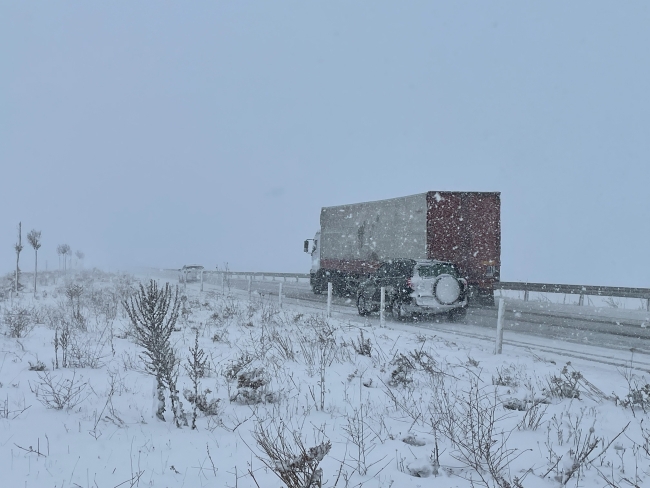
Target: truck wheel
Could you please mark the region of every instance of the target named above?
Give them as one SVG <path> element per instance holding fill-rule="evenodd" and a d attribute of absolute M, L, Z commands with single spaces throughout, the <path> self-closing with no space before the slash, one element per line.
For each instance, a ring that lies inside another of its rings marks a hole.
<path fill-rule="evenodd" d="M 360 316 L 366 316 L 370 314 L 370 311 L 367 306 L 367 302 L 366 298 L 362 295 L 360 295 L 357 299 L 357 306 L 358 312 Z"/>
<path fill-rule="evenodd" d="M 391 316 L 394 320 L 399 321 L 401 321 L 405 319 L 405 315 L 403 309 L 403 304 L 400 300 L 396 299 L 392 301 L 391 306 Z"/>
<path fill-rule="evenodd" d="M 480 306 L 487 307 L 495 307 L 496 305 L 496 301 L 495 297 L 491 294 L 479 294 L 476 300 L 476 301 Z"/>

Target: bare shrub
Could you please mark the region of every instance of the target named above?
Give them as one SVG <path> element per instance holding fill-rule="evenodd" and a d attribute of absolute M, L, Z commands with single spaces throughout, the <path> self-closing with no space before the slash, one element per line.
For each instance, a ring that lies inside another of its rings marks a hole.
<path fill-rule="evenodd" d="M 288 488 L 305 488 L 322 487 L 323 470 L 318 466 L 331 449 L 331 441 L 321 441 L 314 447 L 306 448 L 297 430 L 289 430 L 284 423 L 264 425 L 259 423 L 254 427 L 253 438 L 266 456 L 257 456 Z"/>
<path fill-rule="evenodd" d="M 55 351 L 55 368 L 59 369 L 59 356 L 58 351 L 61 349 L 62 360 L 60 365 L 64 368 L 68 368 L 68 351 L 70 343 L 70 335 L 71 335 L 69 326 L 67 322 L 62 320 L 61 323 L 61 327 L 57 326 L 55 330 L 55 335 L 53 343 Z"/>
<path fill-rule="evenodd" d="M 213 392 L 207 388 L 203 392 L 199 392 L 195 395 L 193 391 L 186 388 L 183 393 L 185 398 L 202 413 L 206 416 L 216 416 L 220 414 L 221 410 L 221 399 L 215 398 L 208 399 L 207 395 Z M 195 422 L 196 418 L 194 416 L 193 421 L 193 428 L 195 428 Z"/>
<path fill-rule="evenodd" d="M 551 472 L 555 471 L 554 479 L 564 486 L 573 478 L 579 478 L 580 474 L 589 466 L 594 466 L 594 462 L 605 454 L 614 441 L 626 431 L 630 424 L 629 422 L 623 429 L 606 444 L 603 437 L 597 436 L 595 432 L 596 418 L 587 429 L 583 424 L 584 409 L 580 414 L 571 415 L 570 412 L 566 421 L 558 421 L 557 417 L 553 415 L 552 422 L 557 430 L 559 445 L 570 442 L 570 449 L 564 454 L 556 453 L 549 438 L 546 444 L 549 453 L 547 458 L 551 467 L 541 478 L 546 478 Z M 565 426 L 569 430 L 565 440 L 564 430 Z M 549 423 L 549 434 L 552 426 Z"/>
<path fill-rule="evenodd" d="M 526 403 L 525 413 L 522 419 L 517 426 L 518 430 L 530 430 L 534 431 L 539 428 L 548 408 L 548 402 L 539 399 L 535 399 L 531 402 Z"/>
<path fill-rule="evenodd" d="M 356 471 L 364 477 L 371 467 L 385 459 L 385 456 L 381 458 L 371 462 L 368 458 L 377 445 L 374 441 L 376 437 L 367 419 L 367 412 L 361 404 L 357 410 L 356 407 L 351 415 L 346 415 L 346 424 L 342 427 L 349 445 L 354 446 L 354 450 L 351 454 L 351 459 L 356 462 Z"/>
<path fill-rule="evenodd" d="M 635 416 L 635 409 L 640 409 L 646 414 L 650 408 L 650 384 L 645 382 L 645 378 L 641 379 L 632 373 L 632 369 L 630 368 L 621 372 L 627 384 L 628 392 L 626 396 L 622 399 L 615 395 L 614 394 L 614 399 L 617 404 L 626 408 L 630 408 Z"/>
<path fill-rule="evenodd" d="M 650 406 L 650 384 L 646 384 L 640 387 L 638 384 L 631 387 L 628 394 L 626 395 L 625 399 L 619 400 L 619 404 L 625 407 L 633 409 L 636 407 L 641 409 L 645 414 Z"/>
<path fill-rule="evenodd" d="M 46 370 L 47 369 L 45 364 L 41 361 L 37 359 L 37 360 L 34 364 L 30 361 L 28 361 L 29 365 L 29 370 L 32 371 L 37 371 L 41 372 Z"/>
<path fill-rule="evenodd" d="M 426 373 L 429 375 L 440 378 L 446 374 L 442 369 L 437 360 L 428 352 L 421 349 L 417 349 L 409 352 L 409 357 L 416 369 Z"/>
<path fill-rule="evenodd" d="M 114 289 L 104 288 L 92 289 L 88 291 L 87 303 L 95 322 L 95 327 L 102 329 L 108 327 L 112 328 L 114 321 L 117 317 L 121 301 L 121 297 Z"/>
<path fill-rule="evenodd" d="M 326 380 L 326 369 L 331 366 L 335 359 L 339 349 L 343 349 L 336 343 L 335 329 L 327 321 L 317 317 L 311 316 L 307 321 L 309 333 L 301 335 L 299 339 L 299 343 L 302 354 L 308 369 L 307 374 L 312 377 L 318 368 L 319 377 L 318 386 L 320 391 L 319 398 L 319 403 L 316 402 L 316 396 L 312 387 L 309 388 L 317 408 L 320 404 L 320 409 L 324 410 L 325 406 Z"/>
<path fill-rule="evenodd" d="M 269 386 L 270 380 L 263 368 L 254 368 L 242 372 L 238 375 L 237 390 L 234 395 L 230 398 L 231 401 L 246 405 L 252 405 L 262 403 L 273 403 L 278 400 L 278 395 L 270 390 Z"/>
<path fill-rule="evenodd" d="M 570 369 L 570 363 L 567 363 L 563 368 L 559 375 L 550 375 L 546 380 L 547 386 L 544 390 L 547 396 L 557 398 L 576 399 L 580 399 L 581 390 L 580 383 L 583 378 L 582 372 Z"/>
<path fill-rule="evenodd" d="M 218 328 L 213 335 L 211 339 L 214 342 L 229 343 L 228 338 L 229 334 L 227 329 L 225 328 Z"/>
<path fill-rule="evenodd" d="M 269 337 L 272 347 L 281 359 L 287 361 L 296 361 L 297 357 L 292 338 L 290 334 L 281 334 L 278 330 L 274 329 L 269 335 Z"/>
<path fill-rule="evenodd" d="M 227 381 L 233 381 L 237 379 L 241 371 L 254 361 L 254 357 L 246 352 L 241 352 L 239 356 L 235 359 L 228 362 L 222 373 L 222 374 Z"/>
<path fill-rule="evenodd" d="M 14 420 L 20 416 L 24 412 L 32 406 L 30 405 L 26 405 L 24 401 L 24 395 L 22 405 L 18 404 L 18 406 L 14 409 L 10 406 L 9 395 L 6 395 L 4 399 L 0 401 L 0 419 Z"/>
<path fill-rule="evenodd" d="M 427 374 L 431 379 L 435 380 L 433 385 L 438 385 L 447 374 L 443 370 L 434 357 L 428 352 L 421 349 L 417 349 L 405 354 L 398 352 L 390 363 L 394 368 L 388 381 L 388 385 L 392 387 L 406 387 L 412 385 L 413 381 L 413 373 L 419 371 Z"/>
<path fill-rule="evenodd" d="M 391 373 L 391 377 L 388 381 L 388 385 L 392 387 L 408 387 L 413 383 L 413 379 L 412 375 L 415 369 L 415 366 L 410 358 L 406 356 L 402 353 L 398 353 L 390 364 L 394 366 L 394 368 Z"/>
<path fill-rule="evenodd" d="M 515 388 L 519 386 L 519 379 L 516 374 L 515 365 L 509 366 L 503 366 L 500 368 L 497 367 L 496 371 L 496 375 L 492 375 L 492 384 L 498 386 L 502 386 Z"/>
<path fill-rule="evenodd" d="M 34 326 L 32 322 L 32 315 L 31 310 L 18 304 L 14 304 L 12 308 L 5 309 L 4 314 L 4 322 L 6 326 L 9 337 L 14 338 L 21 338 L 25 337 L 33 330 Z"/>
<path fill-rule="evenodd" d="M 527 407 L 526 401 L 516 398 L 511 398 L 504 401 L 502 405 L 504 409 L 516 411 L 526 411 Z"/>
<path fill-rule="evenodd" d="M 86 335 L 75 331 L 70 336 L 65 357 L 66 363 L 64 367 L 77 368 L 86 368 L 97 369 L 104 365 L 103 359 L 108 355 L 106 349 L 110 337 L 105 333 L 98 335 Z"/>
<path fill-rule="evenodd" d="M 369 338 L 364 338 L 363 330 L 361 330 L 359 336 L 356 341 L 352 341 L 352 346 L 355 352 L 359 355 L 370 357 L 372 356 L 372 344 Z"/>
<path fill-rule="evenodd" d="M 74 328 L 82 331 L 86 331 L 88 326 L 85 308 L 82 312 L 82 296 L 84 293 L 84 287 L 80 284 L 72 281 L 70 277 L 64 284 L 57 288 L 59 293 L 66 297 L 66 300 L 59 300 L 59 306 L 60 312 L 70 323 Z"/>
<path fill-rule="evenodd" d="M 83 382 L 83 377 L 77 378 L 74 372 L 71 378 L 59 378 L 52 376 L 49 372 L 38 373 L 39 381 L 32 385 L 30 382 L 30 390 L 35 394 L 38 401 L 42 403 L 45 407 L 58 410 L 74 408 L 85 400 L 90 394 L 84 394 L 88 382 Z"/>
<path fill-rule="evenodd" d="M 506 416 L 499 416 L 497 410 L 501 404 L 495 390 L 487 391 L 480 387 L 476 378 L 471 378 L 469 390 L 456 395 L 445 391 L 435 399 L 434 412 L 437 417 L 436 424 L 440 431 L 453 445 L 452 457 L 472 469 L 479 479 L 470 479 L 472 483 L 476 482 L 483 486 L 491 488 L 511 488 L 520 486 L 520 482 L 517 478 L 509 479 L 508 468 L 511 462 L 524 452 L 506 446 L 512 431 L 505 431 L 499 426 Z"/>

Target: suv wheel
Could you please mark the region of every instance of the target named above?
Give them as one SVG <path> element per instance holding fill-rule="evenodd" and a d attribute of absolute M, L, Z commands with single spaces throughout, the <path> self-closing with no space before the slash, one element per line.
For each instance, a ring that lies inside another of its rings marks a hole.
<path fill-rule="evenodd" d="M 367 301 L 364 295 L 359 295 L 357 299 L 357 306 L 358 312 L 360 316 L 366 316 L 370 314 L 370 311 L 367 306 Z"/>
<path fill-rule="evenodd" d="M 467 312 L 467 307 L 463 307 L 461 308 L 457 308 L 452 310 L 448 312 L 448 320 L 451 322 L 462 322 L 466 318 Z"/>

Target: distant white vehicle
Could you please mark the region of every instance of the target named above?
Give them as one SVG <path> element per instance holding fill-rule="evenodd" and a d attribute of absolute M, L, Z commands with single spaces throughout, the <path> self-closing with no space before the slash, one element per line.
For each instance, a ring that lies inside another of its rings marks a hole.
<path fill-rule="evenodd" d="M 185 282 L 183 283 L 191 282 L 195 282 L 200 281 L 201 273 L 204 269 L 204 266 L 200 265 L 184 265 L 179 271 L 179 282 Z"/>

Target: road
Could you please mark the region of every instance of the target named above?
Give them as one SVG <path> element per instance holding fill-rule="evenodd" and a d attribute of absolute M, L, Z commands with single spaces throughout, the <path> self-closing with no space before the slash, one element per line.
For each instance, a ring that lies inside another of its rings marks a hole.
<path fill-rule="evenodd" d="M 594 361 L 626 368 L 633 357 L 635 368 L 650 372 L 650 313 L 640 310 L 629 310 L 577 306 L 507 299 L 505 318 L 505 345 L 535 351 L 540 354 L 551 353 Z M 387 324 L 394 328 L 450 334 L 483 344 L 495 342 L 497 308 L 470 307 L 465 322 L 456 324 L 448 323 L 445 318 L 432 316 L 398 323 L 387 317 Z M 327 296 L 313 294 L 308 283 L 292 280 L 268 280 L 251 282 L 251 293 L 258 296 L 277 297 L 281 283 L 284 302 L 297 304 L 323 312 L 326 306 Z M 379 322 L 378 314 L 373 314 L 369 317 L 358 317 L 355 300 L 349 298 L 332 297 L 332 311 L 335 316 L 352 322 L 369 323 Z M 223 292 L 230 290 L 239 293 L 248 291 L 248 280 L 232 277 L 224 283 L 205 283 L 205 288 Z M 193 288 L 200 285 L 192 284 Z"/>
<path fill-rule="evenodd" d="M 600 362 L 607 362 L 611 355 L 607 351 L 616 350 L 618 359 L 611 363 L 624 366 L 634 352 L 636 365 L 650 369 L 650 316 L 649 312 L 571 306 L 541 302 L 525 302 L 521 300 L 507 299 L 504 325 L 507 344 L 549 351 L 571 353 L 574 357 L 593 358 L 599 356 L 593 352 L 581 352 L 581 346 L 595 346 L 607 350 L 600 354 Z M 463 324 L 450 324 L 443 318 L 430 317 L 407 321 L 406 326 L 448 332 L 485 341 L 494 341 L 497 315 L 496 307 L 492 308 L 471 307 Z M 284 301 L 290 300 L 303 305 L 312 304 L 323 311 L 327 300 L 326 295 L 314 295 L 307 283 L 272 281 L 252 281 L 252 292 L 269 296 L 277 296 L 282 282 Z M 355 300 L 333 296 L 332 304 L 336 313 L 363 321 L 357 313 Z M 243 280 L 231 279 L 231 287 L 246 291 L 249 282 Z M 378 321 L 378 314 L 374 314 L 374 320 Z"/>

